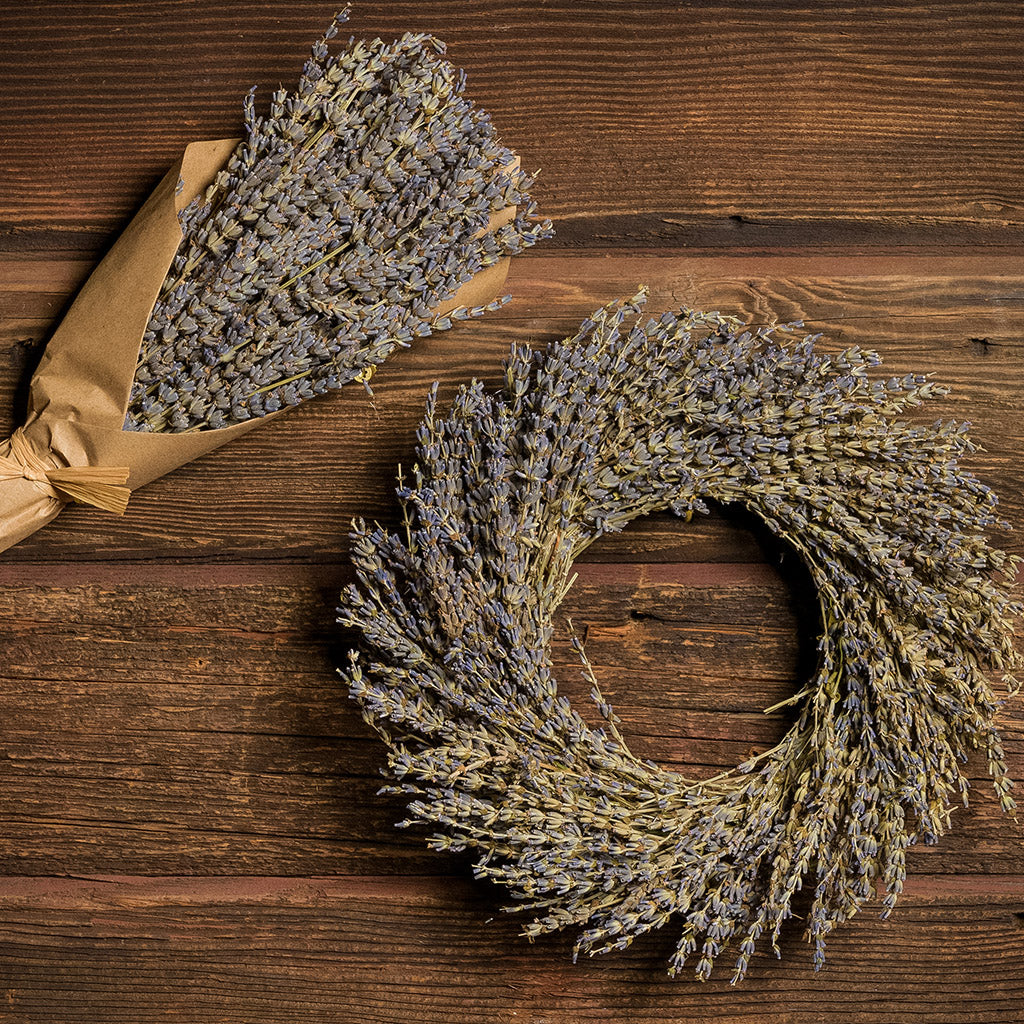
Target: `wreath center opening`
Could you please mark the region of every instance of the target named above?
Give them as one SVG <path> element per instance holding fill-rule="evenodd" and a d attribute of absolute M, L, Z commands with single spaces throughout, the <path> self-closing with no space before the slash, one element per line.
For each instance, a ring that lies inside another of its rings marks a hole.
<path fill-rule="evenodd" d="M 698 781 L 732 768 L 778 744 L 792 720 L 792 706 L 814 670 L 821 627 L 812 582 L 798 556 L 742 509 L 712 505 L 711 512 L 684 523 L 667 512 L 642 517 L 620 533 L 601 536 L 574 567 L 577 579 L 560 607 L 559 640 L 553 652 L 560 690 L 593 728 L 606 725 L 593 697 L 597 697 L 616 715 L 618 731 L 634 755 Z M 582 671 L 573 636 L 581 643 L 587 663 Z"/>

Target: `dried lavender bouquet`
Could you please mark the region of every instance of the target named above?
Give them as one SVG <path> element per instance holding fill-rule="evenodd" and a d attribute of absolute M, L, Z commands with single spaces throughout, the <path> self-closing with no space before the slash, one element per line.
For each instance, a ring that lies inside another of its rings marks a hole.
<path fill-rule="evenodd" d="M 181 214 L 183 239 L 144 335 L 125 425 L 130 430 L 177 431 L 216 428 L 272 412 L 371 373 L 396 347 L 489 308 L 485 305 L 437 310 L 478 274 L 550 234 L 550 223 L 535 218 L 529 178 L 498 139 L 488 115 L 464 96 L 465 74 L 443 59 L 444 45 L 430 36 L 408 34 L 394 42 L 356 42 L 332 57 L 328 46 L 344 13 L 316 45 L 295 91 L 277 91 L 268 116 L 257 116 L 251 93 L 245 105 L 246 137 L 202 198 L 194 200 Z"/>
<path fill-rule="evenodd" d="M 364 383 L 395 348 L 496 307 L 509 257 L 550 234 L 551 223 L 535 216 L 529 177 L 498 138 L 488 115 L 465 96 L 465 76 L 443 58 L 444 45 L 429 36 L 408 34 L 393 43 L 352 41 L 337 54 L 330 46 L 348 12 L 341 13 L 314 47 L 295 90 L 274 93 L 268 115 L 257 115 L 253 93 L 245 100 L 245 138 L 191 145 L 88 281 L 49 344 L 31 385 L 27 423 L 0 447 L 0 547 L 11 545 L 52 519 L 69 499 L 123 512 L 130 490 L 240 435 L 265 416 L 356 379 Z"/>
<path fill-rule="evenodd" d="M 579 928 L 577 951 L 606 953 L 672 921 L 681 933 L 669 967 L 674 974 L 692 959 L 700 979 L 731 949 L 734 981 L 743 977 L 756 947 L 776 944 L 801 887 L 809 887 L 805 930 L 820 968 L 828 934 L 880 891 L 884 917 L 893 908 L 904 883 L 906 849 L 947 832 L 953 802 L 968 799 L 963 764 L 971 750 L 982 750 L 1004 810 L 1014 808 L 995 719 L 1001 700 L 986 677 L 1019 667 L 1011 630 L 1022 610 L 1010 587 L 1016 560 L 989 545 L 983 531 L 998 522 L 995 494 L 960 465 L 973 448 L 962 424 L 914 425 L 902 414 L 943 391 L 921 375 L 874 379 L 878 356 L 856 349 L 823 355 L 811 338 L 791 344 L 771 330 L 747 331 L 728 318 L 686 310 L 644 320 L 642 296 L 595 313 L 574 336 L 539 353 L 514 348 L 501 393 L 465 386 L 445 413 L 431 401 L 419 431 L 418 467 L 397 492 L 406 518 L 403 531 L 359 524 L 351 548 L 358 581 L 344 592 L 339 622 L 358 631 L 363 647 L 341 674 L 387 745 L 391 790 L 408 797 L 408 822 L 428 825 L 433 848 L 474 851 L 477 875 L 509 887 L 518 908 L 536 915 L 524 934 Z M 576 646 L 606 728 L 593 728 L 558 693 L 549 651 L 559 605 L 572 582 L 571 563 L 595 538 L 659 509 L 690 516 L 709 500 L 746 506 L 797 552 L 811 572 L 820 600 L 820 660 L 811 681 L 790 699 L 795 720 L 780 744 L 713 778 L 693 779 L 640 759 L 629 750 L 577 640 Z"/>

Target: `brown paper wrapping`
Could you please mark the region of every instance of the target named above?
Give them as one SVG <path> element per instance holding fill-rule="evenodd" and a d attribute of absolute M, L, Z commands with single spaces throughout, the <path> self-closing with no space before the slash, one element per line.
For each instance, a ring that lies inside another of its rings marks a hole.
<path fill-rule="evenodd" d="M 220 429 L 177 434 L 123 431 L 141 340 L 160 289 L 181 239 L 177 213 L 212 182 L 236 145 L 236 139 L 192 143 L 188 146 L 83 286 L 49 343 L 30 384 L 27 419 L 19 433 L 40 469 L 24 468 L 10 440 L 0 443 L 0 552 L 13 545 L 51 521 L 69 500 L 83 500 L 79 494 L 92 488 L 107 492 L 109 502 L 91 501 L 109 508 L 123 507 L 127 494 L 118 497 L 116 469 L 123 469 L 119 482 L 133 490 L 242 435 L 281 412 Z M 496 297 L 504 282 L 510 262 L 506 259 L 476 275 L 436 311 L 439 315 L 459 305 L 482 305 Z M 77 467 L 99 467 L 108 483 L 75 483 Z M 490 230 L 510 221 L 515 210 L 506 210 L 491 220 Z"/>

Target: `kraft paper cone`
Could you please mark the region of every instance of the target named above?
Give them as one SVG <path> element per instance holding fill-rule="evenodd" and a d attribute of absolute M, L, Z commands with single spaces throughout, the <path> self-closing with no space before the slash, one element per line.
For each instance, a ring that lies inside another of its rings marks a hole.
<path fill-rule="evenodd" d="M 211 183 L 237 144 L 234 139 L 192 143 L 188 146 L 84 285 L 48 345 L 30 384 L 27 421 L 11 440 L 0 443 L 0 551 L 12 546 L 52 520 L 70 499 L 122 512 L 129 492 L 241 436 L 280 412 L 220 429 L 177 434 L 123 431 L 141 341 L 156 299 L 181 239 L 178 212 Z M 439 315 L 459 306 L 484 305 L 498 295 L 509 269 L 507 258 L 477 274 L 436 310 Z M 490 220 L 489 231 L 509 222 L 516 212 L 508 208 Z"/>

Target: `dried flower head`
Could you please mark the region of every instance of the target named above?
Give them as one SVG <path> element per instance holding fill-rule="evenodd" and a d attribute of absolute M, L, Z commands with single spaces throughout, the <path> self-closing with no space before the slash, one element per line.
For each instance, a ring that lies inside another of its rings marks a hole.
<path fill-rule="evenodd" d="M 642 295 L 594 313 L 574 336 L 541 352 L 513 349 L 503 392 L 492 396 L 479 383 L 463 387 L 445 415 L 432 398 L 420 431 L 414 480 L 397 488 L 406 521 L 403 533 L 358 524 L 351 551 L 359 581 L 345 591 L 339 621 L 361 634 L 362 650 L 341 674 L 387 745 L 391 790 L 409 796 L 409 820 L 432 826 L 431 846 L 477 853 L 476 874 L 509 887 L 517 909 L 534 913 L 527 936 L 572 926 L 580 930 L 576 951 L 605 953 L 673 920 L 681 933 L 671 972 L 691 961 L 702 980 L 728 948 L 739 980 L 760 942 L 774 947 L 803 884 L 814 888 L 806 929 L 820 967 L 827 935 L 881 889 L 887 915 L 903 887 L 907 846 L 945 833 L 953 800 L 967 800 L 962 765 L 970 750 L 983 749 L 1004 810 L 1014 807 L 994 718 L 1001 703 L 985 674 L 1016 668 L 1011 622 L 1021 611 L 1009 589 L 1015 559 L 989 546 L 983 531 L 997 521 L 994 493 L 959 465 L 972 446 L 960 424 L 913 425 L 902 414 L 943 391 L 920 375 L 874 379 L 878 356 L 853 348 L 832 356 L 819 352 L 812 337 L 789 343 L 771 328 L 748 332 L 731 319 L 686 309 L 644 321 Z M 781 743 L 715 778 L 695 781 L 631 754 L 597 688 L 581 643 L 575 644 L 607 725 L 595 730 L 558 694 L 549 656 L 555 614 L 571 582 L 572 561 L 597 537 L 657 509 L 689 514 L 709 500 L 746 506 L 799 554 L 815 579 L 822 608 L 819 663 L 811 681 L 793 699 L 795 720 Z"/>

